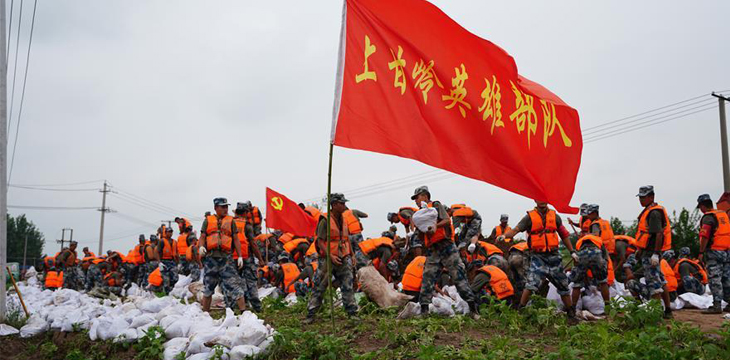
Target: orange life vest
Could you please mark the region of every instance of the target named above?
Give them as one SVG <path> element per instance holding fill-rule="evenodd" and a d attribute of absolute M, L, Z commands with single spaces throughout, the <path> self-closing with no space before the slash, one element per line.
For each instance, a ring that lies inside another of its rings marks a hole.
<path fill-rule="evenodd" d="M 663 230 L 664 240 L 661 251 L 666 251 L 671 249 L 671 239 L 672 241 L 671 225 L 665 208 L 655 204 L 644 209 L 639 217 L 638 228 L 636 236 L 636 246 L 641 249 L 646 249 L 650 236 L 648 229 L 648 223 L 647 218 L 650 212 L 654 210 L 661 210 L 664 216 L 665 222 L 665 226 Z"/>
<path fill-rule="evenodd" d="M 103 262 L 106 260 L 103 258 L 94 258 L 90 260 L 93 264 L 98 264 Z"/>
<path fill-rule="evenodd" d="M 60 288 L 63 286 L 63 272 L 52 271 L 48 271 L 46 274 L 45 283 L 45 287 L 49 289 Z"/>
<path fill-rule="evenodd" d="M 510 247 L 510 251 L 515 250 L 515 251 L 524 252 L 527 250 L 528 250 L 528 246 L 527 242 L 520 242 Z"/>
<path fill-rule="evenodd" d="M 93 258 L 97 256 L 92 252 L 90 250 L 89 253 L 91 255 L 86 256 L 86 255 L 83 257 L 87 258 L 85 257 L 89 257 Z"/>
<path fill-rule="evenodd" d="M 364 254 L 368 255 L 376 249 L 381 246 L 387 246 L 393 249 L 395 248 L 393 244 L 393 240 L 387 237 L 380 237 L 378 238 L 374 238 L 365 240 L 359 243 L 359 247 Z"/>
<path fill-rule="evenodd" d="M 238 230 L 236 236 L 240 244 L 242 257 L 244 259 L 249 259 L 249 243 L 246 237 L 245 233 L 246 219 L 241 217 L 234 217 L 233 221 L 235 222 L 236 227 Z M 237 260 L 238 256 L 234 250 L 233 252 L 233 258 Z"/>
<path fill-rule="evenodd" d="M 362 233 L 362 226 L 358 218 L 354 215 L 352 210 L 348 209 L 342 214 L 343 220 L 347 228 L 350 235 L 356 235 Z"/>
<path fill-rule="evenodd" d="M 660 262 L 660 268 L 664 276 L 667 283 L 666 285 L 669 292 L 673 292 L 677 290 L 678 286 L 678 282 L 673 270 L 666 260 L 662 259 Z"/>
<path fill-rule="evenodd" d="M 321 212 L 320 210 L 316 208 L 311 206 L 307 206 L 304 210 L 314 219 L 317 221 L 319 220 L 321 216 Z"/>
<path fill-rule="evenodd" d="M 193 253 L 195 246 L 189 246 L 187 250 L 186 249 L 185 257 L 188 262 L 192 262 L 200 260 L 199 259 L 199 253 L 198 255 L 197 250 L 195 254 L 193 254 Z"/>
<path fill-rule="evenodd" d="M 549 209 L 545 217 L 545 224 L 543 224 L 542 218 L 536 208 L 528 213 L 531 219 L 530 242 L 529 241 L 530 250 L 537 252 L 546 252 L 558 249 L 559 241 L 557 231 L 557 224 L 556 220 L 557 216 L 554 210 Z"/>
<path fill-rule="evenodd" d="M 283 233 L 277 240 L 283 244 L 287 244 L 286 243 L 293 240 L 295 235 L 291 233 Z"/>
<path fill-rule="evenodd" d="M 310 245 L 305 255 L 307 257 L 312 255 L 316 253 L 317 252 L 316 247 L 316 242 L 313 241 Z"/>
<path fill-rule="evenodd" d="M 271 238 L 272 236 L 273 238 L 273 234 L 264 233 L 257 235 L 254 239 L 255 241 L 262 242 L 262 243 Z"/>
<path fill-rule="evenodd" d="M 148 279 L 149 284 L 159 287 L 163 284 L 163 279 L 159 267 L 154 269 L 155 270 L 149 274 Z"/>
<path fill-rule="evenodd" d="M 497 297 L 497 298 L 501 300 L 510 296 L 514 295 L 514 289 L 507 275 L 502 270 L 495 266 L 491 265 L 486 265 L 477 270 L 484 273 L 490 275 L 490 287 Z"/>
<path fill-rule="evenodd" d="M 504 230 L 502 229 L 501 225 L 499 225 L 494 228 L 496 238 L 502 235 L 511 230 L 511 227 L 507 226 L 506 226 Z M 507 242 L 512 239 L 505 239 L 506 243 Z"/>
<path fill-rule="evenodd" d="M 401 215 L 402 210 L 410 210 L 414 212 L 414 213 L 419 210 L 418 209 L 413 207 L 401 207 L 397 213 L 399 220 L 403 225 L 408 226 L 409 226 L 411 222 L 411 218 L 406 218 Z"/>
<path fill-rule="evenodd" d="M 206 234 L 206 249 L 210 251 L 211 250 L 218 249 L 229 253 L 233 250 L 231 227 L 232 227 L 233 217 L 227 215 L 219 221 L 218 217 L 215 215 L 211 215 L 206 218 L 207 222 Z"/>
<path fill-rule="evenodd" d="M 283 249 L 287 252 L 291 254 L 294 249 L 296 249 L 297 246 L 302 243 L 307 243 L 308 245 L 308 240 L 305 238 L 298 238 L 284 244 Z"/>
<path fill-rule="evenodd" d="M 600 237 L 606 249 L 609 254 L 615 254 L 616 249 L 615 248 L 615 237 L 611 226 L 609 221 L 602 219 L 597 219 L 591 223 L 591 227 L 597 223 L 600 227 L 601 232 Z"/>
<path fill-rule="evenodd" d="M 627 242 L 629 246 L 626 249 L 626 254 L 629 255 L 635 252 L 636 250 L 636 241 L 633 237 L 625 235 L 615 235 L 615 240 L 618 241 L 622 241 Z"/>
<path fill-rule="evenodd" d="M 67 249 L 63 251 L 65 251 L 70 253 L 70 254 L 66 259 L 65 263 L 64 264 L 65 267 L 70 267 L 75 265 L 77 261 L 77 256 L 76 252 L 69 249 Z"/>
<path fill-rule="evenodd" d="M 449 208 L 453 211 L 452 212 L 465 207 L 467 206 L 464 204 L 451 204 L 453 205 Z"/>
<path fill-rule="evenodd" d="M 416 256 L 406 268 L 402 280 L 402 286 L 404 291 L 415 291 L 420 292 L 423 277 L 423 273 L 426 260 L 426 256 Z"/>
<path fill-rule="evenodd" d="M 284 275 L 283 285 L 285 286 L 298 277 L 300 273 L 300 271 L 297 266 L 293 263 L 286 263 L 281 265 Z M 294 293 L 295 289 L 294 284 L 291 284 L 286 290 L 287 293 Z"/>
<path fill-rule="evenodd" d="M 55 264 L 55 257 L 47 256 L 43 259 L 44 265 L 44 267 L 47 273 L 51 268 L 53 268 Z"/>
<path fill-rule="evenodd" d="M 693 265 L 700 273 L 702 278 L 698 280 L 704 285 L 708 284 L 708 276 L 706 271 L 703 266 L 699 262 L 699 261 L 686 258 L 683 258 L 678 260 L 673 269 L 673 270 L 678 281 L 680 283 L 682 282 L 681 275 L 679 271 L 679 267 L 683 262 L 687 262 Z"/>
<path fill-rule="evenodd" d="M 335 216 L 330 216 L 330 243 L 325 245 L 330 247 L 330 253 L 342 257 L 351 254 L 351 248 L 348 229 L 343 218 L 343 229 L 339 228 L 335 219 Z M 326 249 L 319 249 L 319 253 L 320 257 L 326 257 Z M 326 238 L 322 240 L 326 242 Z"/>
<path fill-rule="evenodd" d="M 252 210 L 245 215 L 246 217 L 246 221 L 251 224 L 254 225 L 260 225 L 262 217 L 261 218 L 261 213 L 258 207 L 254 206 Z"/>
<path fill-rule="evenodd" d="M 186 232 L 178 236 L 177 243 L 177 254 L 186 254 L 188 246 L 187 242 L 187 238 L 190 234 Z"/>
<path fill-rule="evenodd" d="M 483 248 L 484 248 L 486 252 L 488 257 L 492 256 L 494 254 L 498 254 L 503 255 L 503 251 L 496 246 L 490 243 L 483 241 L 478 241 L 479 245 Z"/>
<path fill-rule="evenodd" d="M 580 216 L 579 220 L 579 224 L 582 232 L 586 233 L 590 232 L 590 227 L 592 224 L 592 222 L 587 217 L 581 216 Z"/>
<path fill-rule="evenodd" d="M 467 219 L 471 219 L 474 215 L 474 211 L 469 207 L 464 206 L 460 208 L 453 211 L 452 213 L 452 217 L 463 217 Z"/>
<path fill-rule="evenodd" d="M 110 272 L 104 276 L 104 278 L 107 282 L 108 286 L 112 286 L 113 287 L 117 285 L 115 277 L 112 275 L 115 273 Z"/>
<path fill-rule="evenodd" d="M 450 229 L 450 234 L 446 235 L 446 229 L 442 227 L 435 228 L 434 234 L 430 236 L 428 234 L 424 234 L 425 238 L 425 244 L 427 248 L 445 239 L 453 242 L 453 236 L 454 232 L 453 223 L 449 221 Z M 433 208 L 434 201 L 428 203 L 428 207 Z M 452 210 L 456 206 L 460 204 L 455 204 L 457 205 L 452 205 Z"/>
<path fill-rule="evenodd" d="M 591 243 L 597 247 L 600 250 L 603 244 L 603 240 L 599 237 L 591 234 L 587 234 L 582 237 L 577 241 L 576 245 L 576 249 L 580 250 L 585 242 L 587 241 Z"/>
<path fill-rule="evenodd" d="M 172 260 L 176 255 L 177 257 L 177 249 L 172 239 L 162 238 L 160 241 L 163 247 L 162 248 L 162 253 L 160 257 L 161 260 Z"/>
<path fill-rule="evenodd" d="M 727 213 L 723 211 L 719 210 L 712 210 L 707 213 L 714 215 L 717 221 L 718 225 L 713 235 L 711 240 L 710 249 L 724 251 L 730 249 L 730 219 Z"/>

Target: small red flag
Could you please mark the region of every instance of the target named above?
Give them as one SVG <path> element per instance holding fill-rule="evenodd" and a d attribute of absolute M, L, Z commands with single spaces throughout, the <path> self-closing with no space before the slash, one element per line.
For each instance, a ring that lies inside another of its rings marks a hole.
<path fill-rule="evenodd" d="M 316 229 L 317 221 L 301 208 L 295 202 L 275 191 L 267 187 L 266 192 L 267 205 L 266 210 L 266 227 L 292 233 L 296 235 L 305 237 L 314 236 Z"/>
<path fill-rule="evenodd" d="M 518 74 L 514 59 L 500 47 L 469 32 L 429 2 L 421 0 L 346 0 L 341 42 L 337 89 L 331 141 L 335 145 L 410 158 L 461 175 L 486 182 L 527 197 L 548 202 L 562 212 L 576 212 L 570 205 L 581 160 L 582 142 L 578 113 L 550 91 Z"/>

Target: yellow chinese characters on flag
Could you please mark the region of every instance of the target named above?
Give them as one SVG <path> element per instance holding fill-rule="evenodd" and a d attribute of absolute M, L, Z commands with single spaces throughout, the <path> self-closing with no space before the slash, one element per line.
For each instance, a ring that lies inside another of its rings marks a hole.
<path fill-rule="evenodd" d="M 465 30 L 433 5 L 423 0 L 380 1 L 376 0 L 346 0 L 342 42 L 343 57 L 341 61 L 332 140 L 335 145 L 406 157 L 468 177 L 484 181 L 530 198 L 547 201 L 563 212 L 575 211 L 570 204 L 581 159 L 582 141 L 578 113 L 546 88 L 519 75 L 514 59 L 501 48 Z"/>

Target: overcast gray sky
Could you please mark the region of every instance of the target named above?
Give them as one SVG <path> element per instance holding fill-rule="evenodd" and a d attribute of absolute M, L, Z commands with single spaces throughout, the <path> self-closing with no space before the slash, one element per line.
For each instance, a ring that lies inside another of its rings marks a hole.
<path fill-rule="evenodd" d="M 342 1 L 289 1 L 267 2 L 215 1 L 39 1 L 23 115 L 12 184 L 56 184 L 100 180 L 66 189 L 101 188 L 102 178 L 124 191 L 198 217 L 212 208 L 212 198 L 223 195 L 233 202 L 249 199 L 264 206 L 266 185 L 299 202 L 325 194 L 328 150 Z M 711 92 L 730 89 L 730 48 L 724 38 L 730 7 L 729 1 L 616 1 L 599 3 L 584 1 L 440 1 L 432 1 L 468 30 L 499 45 L 515 57 L 520 73 L 552 90 L 579 112 L 583 129 Z M 573 204 L 599 203 L 604 217 L 635 218 L 641 209 L 635 196 L 639 185 L 655 184 L 658 200 L 670 209 L 694 206 L 697 194 L 708 192 L 715 198 L 722 192 L 718 113 L 716 109 L 585 145 Z M 485 233 L 498 222 L 499 213 L 510 213 L 513 223 L 533 205 L 532 201 L 484 183 L 457 176 L 423 183 L 430 186 L 433 197 L 446 203 L 465 202 L 483 214 Z M 344 191 L 435 170 L 412 160 L 335 147 L 333 190 Z M 104 247 L 128 251 L 139 233 L 150 234 L 161 219 L 172 219 L 178 212 L 155 212 L 112 194 L 106 204 L 117 212 L 107 215 Z M 62 228 L 71 227 L 80 245 L 97 249 L 100 212 L 92 210 L 60 211 L 9 209 L 12 215 L 24 213 L 45 233 L 47 253 L 56 253 Z M 386 213 L 411 203 L 410 196 L 420 181 L 405 182 L 403 188 L 363 197 L 353 197 L 350 206 L 372 214 L 363 222 L 367 236 L 387 229 Z M 9 205 L 60 206 L 101 206 L 101 193 L 91 191 L 61 192 L 10 188 Z M 23 64 L 32 1 L 25 2 L 19 64 Z"/>

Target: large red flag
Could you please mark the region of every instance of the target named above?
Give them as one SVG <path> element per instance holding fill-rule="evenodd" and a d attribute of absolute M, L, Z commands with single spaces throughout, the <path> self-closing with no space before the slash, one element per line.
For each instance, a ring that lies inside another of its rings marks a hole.
<path fill-rule="evenodd" d="M 527 197 L 548 202 L 562 212 L 576 212 L 570 205 L 581 160 L 582 142 L 578 113 L 549 90 L 519 75 L 513 58 L 498 46 L 467 31 L 433 5 L 423 0 L 346 0 L 344 14 L 332 141 L 334 145 L 406 157 L 471 178 L 481 180 Z"/>
<path fill-rule="evenodd" d="M 266 227 L 292 233 L 298 236 L 306 236 L 304 237 L 314 236 L 316 228 L 317 221 L 302 209 L 293 201 L 275 191 L 267 187 L 266 192 L 267 205 L 266 210 Z"/>

